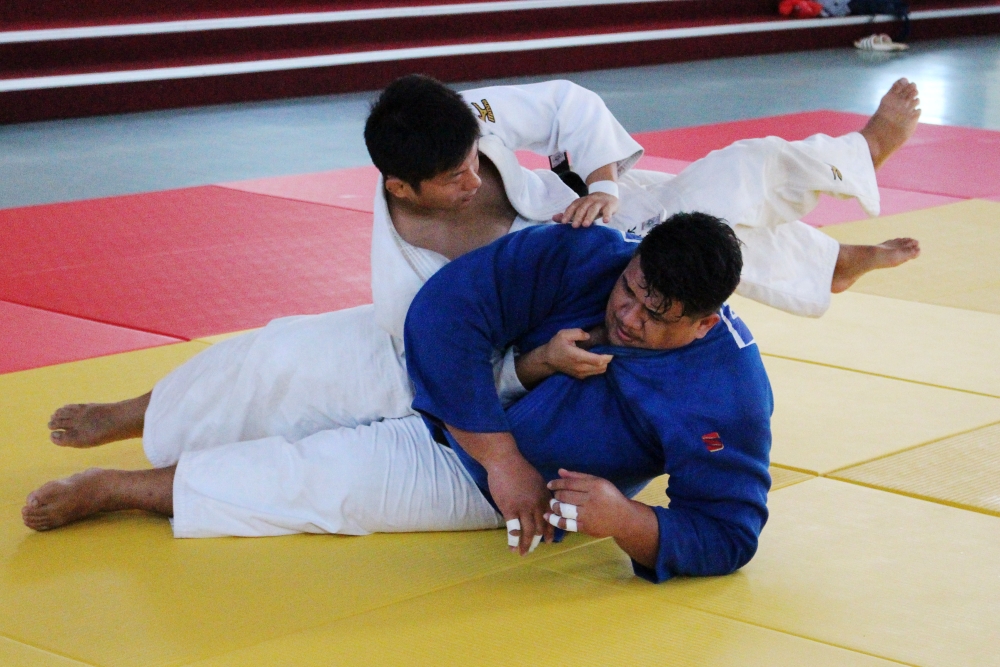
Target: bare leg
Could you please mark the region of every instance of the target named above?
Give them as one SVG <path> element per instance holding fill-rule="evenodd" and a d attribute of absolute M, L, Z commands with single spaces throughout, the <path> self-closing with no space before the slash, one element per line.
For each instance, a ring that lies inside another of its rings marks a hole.
<path fill-rule="evenodd" d="M 127 510 L 143 510 L 169 516 L 173 514 L 172 488 L 176 465 L 166 468 L 133 471 L 92 469 L 65 479 L 49 482 L 30 494 L 22 511 L 22 518 L 27 527 L 40 531 L 49 530 L 100 512 Z"/>
<path fill-rule="evenodd" d="M 151 396 L 151 392 L 136 398 L 110 404 L 75 404 L 64 406 L 53 414 L 48 425 L 52 442 L 58 445 L 79 448 L 92 447 L 130 438 L 142 437 L 145 411 L 149 404 Z"/>
<path fill-rule="evenodd" d="M 917 86 L 904 78 L 895 82 L 882 99 L 878 109 L 861 132 L 868 144 L 874 167 L 878 168 L 911 137 L 916 128 L 920 115 Z M 845 291 L 863 275 L 871 270 L 894 267 L 917 257 L 921 251 L 917 240 L 909 238 L 899 238 L 886 241 L 878 245 L 849 245 L 841 244 L 831 285 L 831 292 L 838 293 Z"/>

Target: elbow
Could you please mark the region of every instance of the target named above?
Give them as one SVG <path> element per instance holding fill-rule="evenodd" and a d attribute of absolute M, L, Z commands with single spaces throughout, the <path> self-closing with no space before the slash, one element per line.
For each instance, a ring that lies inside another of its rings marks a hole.
<path fill-rule="evenodd" d="M 684 517 L 672 516 L 666 511 L 657 513 L 660 520 L 661 538 L 655 571 L 642 572 L 637 568 L 636 573 L 658 583 L 677 576 L 696 577 L 729 575 L 748 563 L 757 552 L 759 531 L 758 526 L 712 520 L 706 521 L 702 518 L 689 515 Z"/>
<path fill-rule="evenodd" d="M 675 574 L 683 576 L 701 577 L 714 576 L 725 576 L 735 572 L 750 562 L 756 553 L 758 545 L 757 536 L 749 531 L 737 530 L 725 535 L 713 545 L 707 547 L 700 556 L 681 566 Z"/>

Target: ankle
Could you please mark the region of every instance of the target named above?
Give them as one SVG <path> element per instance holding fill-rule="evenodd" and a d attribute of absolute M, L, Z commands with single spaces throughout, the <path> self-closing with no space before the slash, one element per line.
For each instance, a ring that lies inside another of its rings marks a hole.
<path fill-rule="evenodd" d="M 107 469 L 92 469 L 87 471 L 90 477 L 89 484 L 91 497 L 98 511 L 115 511 L 129 508 L 123 491 L 126 471 Z"/>

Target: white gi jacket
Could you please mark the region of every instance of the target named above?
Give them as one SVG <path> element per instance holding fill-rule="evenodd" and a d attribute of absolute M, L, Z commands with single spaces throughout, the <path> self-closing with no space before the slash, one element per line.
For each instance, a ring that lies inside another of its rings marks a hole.
<path fill-rule="evenodd" d="M 642 155 L 643 149 L 616 120 L 598 95 L 568 81 L 553 81 L 537 84 L 480 88 L 461 93 L 478 114 L 481 134 L 479 149 L 498 169 L 511 204 L 523 219 L 512 231 L 522 228 L 526 222 L 548 222 L 578 197 L 552 170 L 531 170 L 519 165 L 514 150 L 528 150 L 544 155 L 569 153 L 573 169 L 584 178 L 597 169 L 611 163 L 617 163 L 619 174 L 627 172 Z M 425 281 L 448 261 L 441 255 L 406 243 L 397 233 L 390 218 L 381 179 L 375 195 L 372 249 L 372 288 L 377 324 L 398 339 L 402 339 L 405 316 L 411 301 Z M 655 202 L 635 215 L 641 217 L 648 208 L 650 215 L 658 215 Z"/>
<path fill-rule="evenodd" d="M 739 142 L 692 164 L 679 176 L 631 169 L 644 151 L 628 134 L 596 94 L 568 81 L 551 81 L 537 84 L 480 88 L 461 93 L 477 113 L 482 134 L 478 149 L 498 167 L 509 200 L 520 216 L 510 231 L 549 221 L 578 197 L 552 170 L 530 170 L 517 163 L 515 150 L 529 150 L 546 156 L 568 152 L 573 170 L 583 178 L 604 165 L 617 162 L 621 202 L 610 226 L 641 235 L 670 214 L 682 211 L 701 211 L 721 217 L 731 224 L 745 245 L 743 274 L 739 294 L 799 315 L 820 316 L 829 306 L 831 281 L 840 245 L 824 234 L 796 220 L 817 205 L 819 193 L 857 197 L 870 215 L 878 214 L 878 192 L 866 142 L 859 134 L 834 139 L 821 134 L 799 143 L 772 138 Z M 403 241 L 392 224 L 381 179 L 375 195 L 372 249 L 372 287 L 376 324 L 391 335 L 400 352 L 405 317 L 412 299 L 429 277 L 448 261 L 445 257 Z"/>

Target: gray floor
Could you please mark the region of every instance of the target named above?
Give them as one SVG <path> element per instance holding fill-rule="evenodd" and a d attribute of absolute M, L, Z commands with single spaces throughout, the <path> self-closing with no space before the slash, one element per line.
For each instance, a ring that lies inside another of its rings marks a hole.
<path fill-rule="evenodd" d="M 275 102 L 233 105 L 0 127 L 0 208 L 82 199 L 370 164 L 360 132 L 372 92 Z M 845 49 L 738 58 L 572 74 L 566 77 L 600 93 L 629 131 L 647 131 L 819 109 L 872 113 L 882 93 L 901 75 L 919 82 L 925 122 L 1000 130 L 1000 36 L 916 43 L 902 55 L 867 54 Z M 554 77 L 503 79 L 507 84 Z M 458 86 L 472 87 L 493 81 Z"/>

